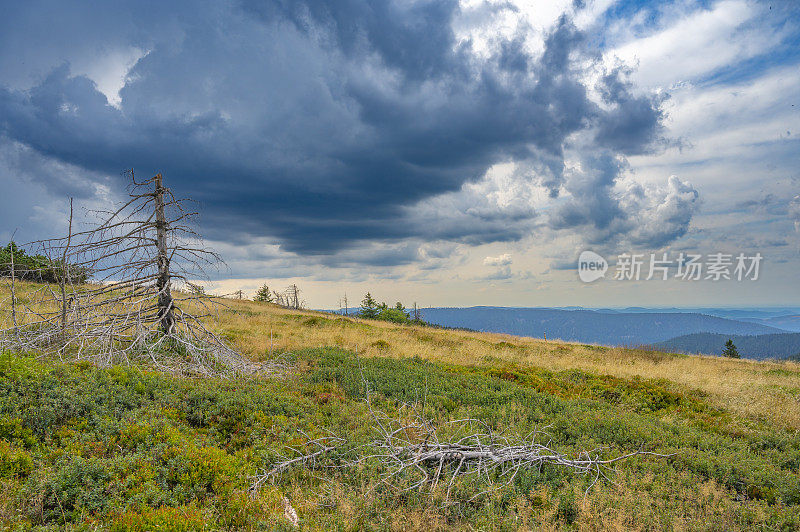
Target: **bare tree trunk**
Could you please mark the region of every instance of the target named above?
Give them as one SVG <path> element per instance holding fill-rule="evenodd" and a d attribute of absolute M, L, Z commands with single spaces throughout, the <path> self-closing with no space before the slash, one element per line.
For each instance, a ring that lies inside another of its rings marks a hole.
<path fill-rule="evenodd" d="M 170 285 L 169 259 L 167 241 L 167 224 L 164 209 L 164 188 L 162 184 L 162 176 L 159 172 L 155 177 L 155 190 L 154 194 L 155 200 L 158 260 L 158 276 L 156 282 L 158 293 L 159 318 L 161 327 L 165 334 L 173 334 L 175 326 L 175 320 L 173 312 L 173 302 Z"/>
<path fill-rule="evenodd" d="M 63 249 L 61 264 L 62 271 L 59 280 L 59 284 L 61 295 L 61 328 L 62 334 L 65 333 L 67 320 L 67 300 L 65 286 L 68 278 L 71 284 L 69 269 L 67 263 L 68 251 L 71 243 L 72 235 L 73 211 L 73 199 L 70 197 L 70 211 L 68 229 L 68 234 L 66 244 Z"/>
<path fill-rule="evenodd" d="M 11 252 L 11 292 L 12 314 L 12 320 L 15 332 L 17 331 L 16 306 L 15 278 L 15 268 L 14 255 L 15 247 L 13 238 L 13 234 L 11 243 L 9 247 Z"/>
<path fill-rule="evenodd" d="M 287 289 L 287 306 L 294 309 L 300 309 L 301 307 L 299 297 L 300 290 L 296 284 L 291 284 Z"/>

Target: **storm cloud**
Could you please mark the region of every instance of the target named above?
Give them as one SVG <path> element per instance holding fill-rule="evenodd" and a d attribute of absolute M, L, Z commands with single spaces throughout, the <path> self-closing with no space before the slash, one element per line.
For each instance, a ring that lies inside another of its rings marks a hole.
<path fill-rule="evenodd" d="M 606 71 L 567 12 L 544 34 L 542 51 L 532 51 L 520 35 L 493 39 L 480 54 L 474 41 L 457 37 L 452 27 L 465 13 L 456 1 L 398 3 L 387 1 L 349 0 L 340 2 L 300 1 L 147 4 L 109 3 L 80 17 L 70 16 L 59 3 L 37 5 L 42 21 L 64 15 L 61 27 L 25 54 L 43 70 L 30 86 L 6 56 L 7 78 L 0 88 L 0 133 L 6 146 L 15 146 L 22 165 L 62 164 L 94 176 L 115 176 L 132 165 L 141 176 L 163 171 L 172 188 L 203 203 L 203 230 L 210 239 L 238 243 L 269 236 L 285 251 L 303 255 L 331 255 L 369 246 L 369 242 L 399 243 L 362 262 L 385 265 L 419 260 L 420 253 L 402 242 L 446 241 L 473 244 L 521 239 L 540 223 L 530 201 L 497 201 L 486 193 L 485 175 L 496 164 L 512 162 L 531 171 L 520 179 L 521 185 L 544 187 L 553 199 L 566 193 L 569 199 L 550 220 L 550 226 L 563 229 L 589 224 L 602 232 L 627 232 L 633 240 L 660 242 L 686 233 L 698 193 L 677 179 L 656 200 L 648 196 L 620 198 L 611 191 L 629 155 L 647 153 L 662 144 L 663 98 L 637 93 L 622 69 Z M 85 55 L 102 47 L 141 53 L 125 76 L 117 100 L 52 50 L 71 33 Z M 565 171 L 565 153 L 576 136 L 582 136 L 587 170 L 579 175 Z M 24 38 L 10 16 L 0 26 L 7 46 Z M 644 227 L 633 226 L 626 206 L 653 214 Z M 71 194 L 62 178 L 54 173 L 47 187 Z M 352 252 L 331 263 L 359 262 Z M 30 11 L 15 18 L 37 23 Z M 71 187 L 90 187 L 84 182 L 72 182 Z M 511 7 L 494 6 L 488 14 Z"/>

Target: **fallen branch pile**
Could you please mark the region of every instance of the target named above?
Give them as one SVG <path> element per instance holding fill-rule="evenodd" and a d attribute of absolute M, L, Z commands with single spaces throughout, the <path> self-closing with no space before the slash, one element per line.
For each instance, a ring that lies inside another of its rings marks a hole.
<path fill-rule="evenodd" d="M 590 478 L 587 493 L 600 478 L 607 479 L 615 463 L 639 455 L 666 457 L 673 456 L 639 450 L 609 458 L 604 457 L 605 448 L 599 448 L 569 456 L 553 449 L 551 442 L 539 443 L 547 436 L 546 427 L 535 430 L 523 438 L 515 440 L 497 433 L 480 420 L 469 418 L 450 421 L 445 428 L 450 437 L 444 439 L 440 434 L 444 431 L 412 409 L 411 416 L 401 414 L 410 407 L 403 407 L 397 419 L 373 410 L 367 398 L 373 428 L 379 437 L 368 445 L 349 445 L 347 440 L 333 434 L 317 438 L 308 438 L 306 450 L 292 449 L 293 457 L 284 457 L 262 473 L 252 479 L 251 490 L 256 493 L 265 483 L 276 481 L 280 475 L 293 468 L 302 467 L 313 469 L 340 469 L 366 463 L 378 464 L 384 472 L 380 482 L 401 491 L 427 490 L 432 493 L 440 486 L 445 487 L 445 501 L 451 501 L 451 492 L 460 478 L 473 477 L 483 482 L 487 489 L 473 495 L 469 500 L 512 483 L 522 470 L 539 470 L 547 464 L 568 469 Z"/>

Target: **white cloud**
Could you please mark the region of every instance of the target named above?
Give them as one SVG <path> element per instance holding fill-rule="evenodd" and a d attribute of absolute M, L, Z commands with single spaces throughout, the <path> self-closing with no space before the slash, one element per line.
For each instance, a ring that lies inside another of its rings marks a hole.
<path fill-rule="evenodd" d="M 800 195 L 796 195 L 792 200 L 789 205 L 789 214 L 790 218 L 794 223 L 795 230 L 800 233 Z"/>
<path fill-rule="evenodd" d="M 129 72 L 139 60 L 146 55 L 145 51 L 135 47 L 124 48 L 111 50 L 101 54 L 80 58 L 72 63 L 72 70 L 77 75 L 83 74 L 95 82 L 98 90 L 105 95 L 110 105 L 118 108 L 121 102 L 120 91 L 125 85 Z"/>
<path fill-rule="evenodd" d="M 717 69 L 758 55 L 778 43 L 782 37 L 780 32 L 766 31 L 763 26 L 746 24 L 758 16 L 761 6 L 742 0 L 723 0 L 709 9 L 696 10 L 674 20 L 674 24 L 648 36 L 628 41 L 605 55 L 606 64 L 612 65 L 618 60 L 637 67 L 634 77 L 643 87 L 670 87 L 680 82 L 694 79 Z"/>
<path fill-rule="evenodd" d="M 511 254 L 509 253 L 505 253 L 498 256 L 488 256 L 484 258 L 483 264 L 487 266 L 493 266 L 498 267 L 511 265 L 512 261 Z"/>
<path fill-rule="evenodd" d="M 630 241 L 634 244 L 645 244 L 656 248 L 669 243 L 683 235 L 688 231 L 692 218 L 699 209 L 700 201 L 698 191 L 689 183 L 681 180 L 675 175 L 669 177 L 667 185 L 664 189 L 657 189 L 646 194 L 629 191 L 628 198 L 635 206 L 633 210 L 638 212 L 638 223 L 630 235 Z"/>

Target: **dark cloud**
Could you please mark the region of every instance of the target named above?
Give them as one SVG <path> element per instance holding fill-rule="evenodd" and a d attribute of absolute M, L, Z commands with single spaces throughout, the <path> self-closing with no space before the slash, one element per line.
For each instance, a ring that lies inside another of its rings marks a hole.
<path fill-rule="evenodd" d="M 602 77 L 599 86 L 603 101 L 610 108 L 599 117 L 595 140 L 597 144 L 627 155 L 640 154 L 650 152 L 660 143 L 666 142 L 661 135 L 664 129 L 662 123 L 664 116 L 661 107 L 667 96 L 663 94 L 654 96 L 648 95 L 634 95 L 632 85 L 627 79 L 630 71 L 623 68 L 616 68 Z"/>
<path fill-rule="evenodd" d="M 552 229 L 560 230 L 581 228 L 585 243 L 597 245 L 609 252 L 619 245 L 635 246 L 650 249 L 657 249 L 686 234 L 693 216 L 700 206 L 699 193 L 692 185 L 673 176 L 668 179 L 665 187 L 648 189 L 635 182 L 620 190 L 624 172 L 630 168 L 624 158 L 607 151 L 594 155 L 585 155 L 580 162 L 580 167 L 569 171 L 564 187 L 570 197 L 550 214 L 548 224 Z"/>
<path fill-rule="evenodd" d="M 464 64 L 453 60 L 454 36 L 450 22 L 459 9 L 459 0 L 438 0 L 434 2 L 410 2 L 406 3 L 362 0 L 340 0 L 336 2 L 317 0 L 280 0 L 268 2 L 244 0 L 241 5 L 245 10 L 255 14 L 268 23 L 277 19 L 290 21 L 300 30 L 310 36 L 330 41 L 347 56 L 362 59 L 374 54 L 379 55 L 385 65 L 400 72 L 411 80 L 419 81 L 451 74 L 453 69 Z"/>
<path fill-rule="evenodd" d="M 561 229 L 591 224 L 598 229 L 606 229 L 616 220 L 622 219 L 627 215 L 613 195 L 613 188 L 622 171 L 627 168 L 627 163 L 622 159 L 607 151 L 596 155 L 587 155 L 581 160 L 582 170 L 572 172 L 566 182 L 565 188 L 571 195 L 570 200 L 551 215 L 549 222 L 552 228 Z"/>
<path fill-rule="evenodd" d="M 88 35 L 79 47 L 85 55 L 101 46 L 134 47 L 146 52 L 129 74 L 118 107 L 111 106 L 93 82 L 62 59 L 29 90 L 8 81 L 0 90 L 0 134 L 47 159 L 111 177 L 133 165 L 141 175 L 163 171 L 171 187 L 203 203 L 203 230 L 210 239 L 242 244 L 262 235 L 277 239 L 284 251 L 325 257 L 372 242 L 397 242 L 405 239 L 446 240 L 471 244 L 518 239 L 529 234 L 537 214 L 527 205 L 500 206 L 468 194 L 448 200 L 498 162 L 513 161 L 532 169 L 534 179 L 557 196 L 564 185 L 576 199 L 553 223 L 561 228 L 591 222 L 602 228 L 622 217 L 608 193 L 608 179 L 619 154 L 645 153 L 657 141 L 662 117 L 659 99 L 635 96 L 622 72 L 614 71 L 601 80 L 602 106 L 592 101 L 582 71 L 593 56 L 584 49 L 584 37 L 564 15 L 546 36 L 542 56 L 528 55 L 521 36 L 497 40 L 488 58 L 473 54 L 470 41 L 457 42 L 451 27 L 461 11 L 456 1 L 399 3 L 353 0 L 322 2 L 262 2 L 149 5 L 106 4 L 99 10 L 83 9 L 84 18 L 66 15 L 57 35 Z M 575 132 L 596 131 L 594 150 L 609 150 L 596 157 L 597 183 L 564 182 L 564 149 Z M 418 251 L 402 246 L 360 261 L 381 266 L 419 260 Z M 31 25 L 64 12 L 65 7 L 55 4 L 15 15 Z M 58 38 L 45 36 L 39 64 L 53 63 Z M 450 201 L 453 210 L 435 210 Z M 89 30 L 101 27 L 99 38 Z"/>

